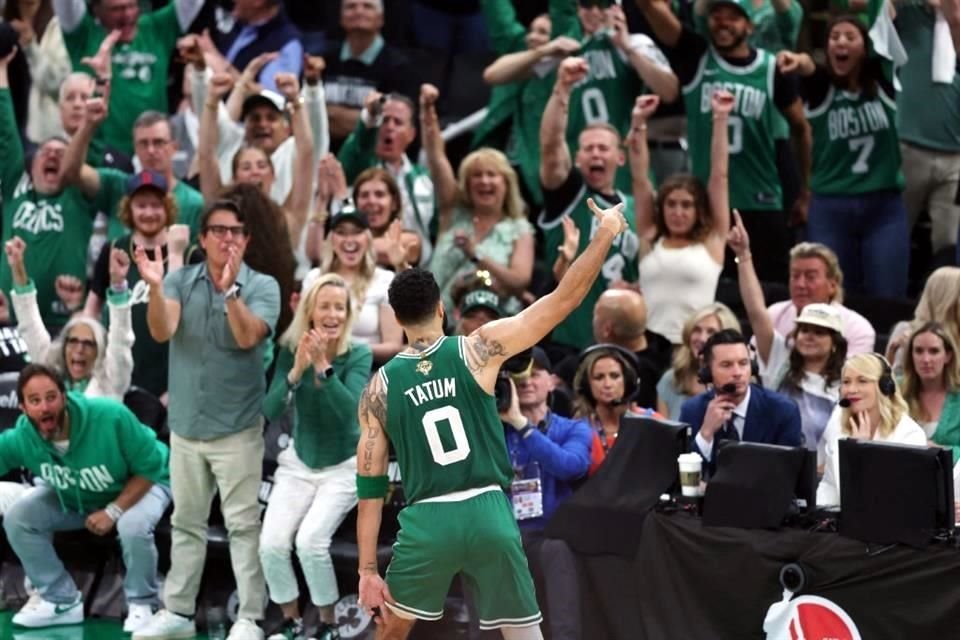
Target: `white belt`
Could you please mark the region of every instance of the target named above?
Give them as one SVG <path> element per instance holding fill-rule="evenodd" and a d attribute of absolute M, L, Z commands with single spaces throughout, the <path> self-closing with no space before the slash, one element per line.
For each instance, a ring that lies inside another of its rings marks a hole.
<path fill-rule="evenodd" d="M 500 491 L 501 487 L 497 485 L 488 485 L 488 486 L 452 492 L 438 496 L 428 498 L 417 501 L 415 504 L 435 502 L 457 502 L 464 501 L 482 494 L 493 491 Z"/>

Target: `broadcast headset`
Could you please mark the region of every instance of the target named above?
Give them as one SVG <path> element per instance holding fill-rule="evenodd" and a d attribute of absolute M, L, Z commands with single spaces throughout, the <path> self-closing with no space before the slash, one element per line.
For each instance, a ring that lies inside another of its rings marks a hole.
<path fill-rule="evenodd" d="M 630 403 L 638 393 L 640 383 L 639 372 L 639 361 L 634 353 L 621 346 L 610 343 L 600 343 L 586 348 L 579 354 L 578 366 L 574 382 L 574 391 L 587 399 L 592 403 L 596 403 L 590 388 L 590 379 L 589 372 L 584 371 L 582 367 L 587 357 L 598 352 L 619 362 L 623 371 L 624 385 L 624 397 L 614 404 L 620 405 Z"/>

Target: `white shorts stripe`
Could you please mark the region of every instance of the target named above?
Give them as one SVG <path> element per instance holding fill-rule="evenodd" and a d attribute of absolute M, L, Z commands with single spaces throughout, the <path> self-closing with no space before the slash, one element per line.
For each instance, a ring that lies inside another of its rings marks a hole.
<path fill-rule="evenodd" d="M 411 615 L 419 619 L 432 621 L 441 620 L 444 611 L 436 612 L 428 612 L 413 608 L 398 602 L 393 603 L 387 603 L 387 606 L 392 610 L 396 610 L 401 617 L 407 617 Z"/>
<path fill-rule="evenodd" d="M 503 627 L 525 627 L 537 625 L 542 622 L 542 614 L 539 612 L 533 615 L 522 618 L 504 618 L 493 620 L 489 620 L 479 619 L 479 628 L 482 630 L 491 630 Z"/>

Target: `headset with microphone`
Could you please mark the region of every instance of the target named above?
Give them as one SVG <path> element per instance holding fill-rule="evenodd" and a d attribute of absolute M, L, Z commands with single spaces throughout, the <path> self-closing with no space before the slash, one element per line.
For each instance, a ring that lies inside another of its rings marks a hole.
<path fill-rule="evenodd" d="M 883 370 L 877 381 L 878 388 L 881 394 L 887 397 L 891 397 L 895 395 L 896 391 L 896 383 L 893 377 L 892 368 L 888 360 L 883 356 L 876 353 L 871 353 L 881 364 Z M 848 398 L 844 397 L 838 401 L 838 405 L 843 408 L 849 408 L 852 403 Z"/>
<path fill-rule="evenodd" d="M 624 386 L 624 393 L 623 397 L 611 403 L 614 407 L 629 404 L 638 393 L 640 389 L 639 362 L 635 354 L 622 346 L 610 343 L 601 343 L 585 348 L 579 355 L 578 366 L 574 382 L 574 390 L 595 405 L 596 401 L 590 388 L 590 374 L 582 368 L 585 361 L 590 355 L 600 352 L 620 363 L 623 372 Z"/>
<path fill-rule="evenodd" d="M 705 363 L 698 370 L 697 376 L 700 383 L 706 385 L 713 383 L 712 374 L 709 364 L 707 364 L 708 352 L 712 358 L 712 350 L 715 345 L 724 344 L 744 344 L 748 350 L 750 355 L 751 379 L 755 378 L 759 379 L 760 371 L 755 349 L 751 343 L 738 332 L 731 330 L 724 330 L 715 334 L 708 339 L 701 351 L 701 356 Z M 731 394 L 736 392 L 736 385 L 733 383 L 729 383 L 716 388 L 716 391 L 721 394 Z M 735 342 L 723 341 L 725 342 L 714 341 L 715 337 L 724 333 L 724 340 L 731 334 L 736 334 L 740 339 Z"/>

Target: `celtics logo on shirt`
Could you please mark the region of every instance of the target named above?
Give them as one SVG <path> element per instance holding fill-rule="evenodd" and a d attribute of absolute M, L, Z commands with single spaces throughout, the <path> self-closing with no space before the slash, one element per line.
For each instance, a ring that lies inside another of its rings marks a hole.
<path fill-rule="evenodd" d="M 115 71 L 122 80 L 149 83 L 153 80 L 153 68 L 157 61 L 157 56 L 150 52 L 141 52 L 128 49 L 114 54 L 112 59 Z"/>

